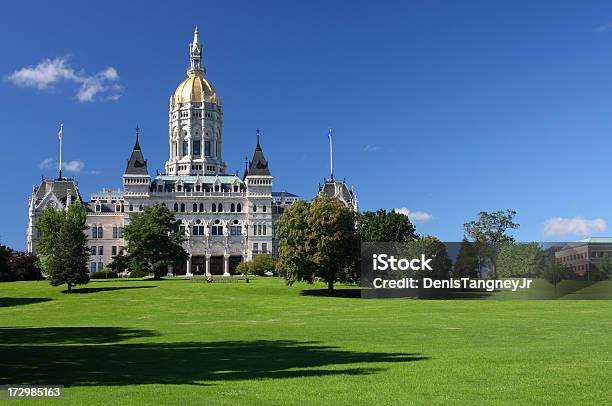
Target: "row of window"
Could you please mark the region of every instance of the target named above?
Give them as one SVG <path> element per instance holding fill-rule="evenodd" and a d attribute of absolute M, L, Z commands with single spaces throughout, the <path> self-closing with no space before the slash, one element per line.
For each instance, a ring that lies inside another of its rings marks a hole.
<path fill-rule="evenodd" d="M 255 224 L 251 227 L 253 227 L 253 235 L 267 235 L 267 228 L 266 224 Z"/>
<path fill-rule="evenodd" d="M 148 183 L 148 178 L 126 178 L 125 181 L 126 184 L 144 184 Z"/>
<path fill-rule="evenodd" d="M 90 226 L 91 232 L 91 238 L 94 239 L 100 239 L 104 238 L 104 230 L 102 225 L 92 225 Z M 112 231 L 112 238 L 116 239 L 117 238 L 123 238 L 123 227 L 117 226 L 113 226 Z"/>
<path fill-rule="evenodd" d="M 95 256 L 97 255 L 102 256 L 104 255 L 104 246 L 90 246 L 90 255 Z M 112 256 L 116 255 L 123 250 L 123 247 L 117 246 L 112 246 L 111 249 L 111 254 Z"/>
<path fill-rule="evenodd" d="M 192 203 L 192 212 L 197 213 L 205 213 L 204 203 Z M 242 212 L 242 203 L 234 204 L 236 203 L 231 203 L 228 211 L 232 213 L 237 212 Z M 215 213 L 220 211 L 220 213 L 224 212 L 223 204 L 221 203 L 217 204 L 212 202 L 211 208 L 211 212 Z M 174 203 L 173 208 L 175 212 L 186 212 L 186 207 L 185 203 Z"/>
<path fill-rule="evenodd" d="M 224 235 L 223 226 L 218 218 L 214 223 L 208 226 L 210 230 L 210 235 L 215 236 L 220 236 Z M 192 235 L 199 236 L 205 235 L 205 226 L 200 219 L 197 219 L 192 227 Z M 228 226 L 230 236 L 242 236 L 242 226 L 240 226 L 238 220 L 234 220 L 233 224 Z M 182 226 L 183 230 L 185 228 Z"/>
<path fill-rule="evenodd" d="M 190 116 L 189 111 L 183 111 L 178 114 L 175 113 L 172 118 L 177 119 L 180 115 L 180 118 L 189 118 Z M 191 116 L 201 118 L 202 116 L 202 112 L 198 110 L 196 110 L 191 112 Z M 205 117 L 208 118 L 215 118 L 214 114 L 208 111 L 205 112 Z M 218 120 L 218 116 L 216 116 L 217 118 Z"/>
<path fill-rule="evenodd" d="M 176 192 L 183 192 L 181 191 L 190 192 L 194 191 L 197 192 L 225 192 L 223 193 L 232 192 L 240 192 L 240 185 L 215 185 L 212 187 L 205 186 L 198 184 L 187 183 L 185 184 L 176 184 Z M 167 192 L 174 192 L 175 190 L 174 185 L 169 185 L 165 188 Z M 157 192 L 164 192 L 164 185 L 158 183 L 157 188 Z M 179 165 L 179 171 L 181 167 L 183 166 Z"/>
<path fill-rule="evenodd" d="M 198 139 L 192 140 L 192 156 L 200 156 L 202 152 L 202 140 Z M 204 144 L 204 156 L 208 157 L 212 157 L 212 145 L 211 141 L 205 140 L 203 146 Z M 189 155 L 189 144 L 188 140 L 183 140 L 181 146 L 182 146 L 181 151 L 182 152 L 181 156 L 185 156 Z M 174 143 L 174 155 L 176 156 L 178 155 L 177 151 L 178 147 L 178 143 Z"/>
<path fill-rule="evenodd" d="M 272 181 L 268 179 L 250 179 L 249 182 L 250 184 L 267 185 L 272 183 Z"/>
<path fill-rule="evenodd" d="M 575 254 L 564 256 L 559 259 L 560 262 L 567 262 L 580 259 L 587 259 L 602 258 L 605 256 L 607 256 L 611 254 L 609 252 L 599 251 L 594 251 L 589 254 L 588 252 Z"/>
<path fill-rule="evenodd" d="M 261 243 L 261 253 L 259 250 L 259 244 L 257 243 L 253 243 L 253 254 L 264 253 L 268 253 L 267 244 L 268 243 Z"/>

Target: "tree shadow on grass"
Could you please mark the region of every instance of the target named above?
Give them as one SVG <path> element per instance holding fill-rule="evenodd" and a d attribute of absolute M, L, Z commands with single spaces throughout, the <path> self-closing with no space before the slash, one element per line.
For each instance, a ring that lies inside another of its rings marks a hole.
<path fill-rule="evenodd" d="M 112 287 L 92 287 L 78 288 L 74 288 L 69 292 L 66 290 L 62 291 L 62 293 L 79 294 L 85 294 L 96 293 L 106 291 L 126 290 L 129 289 L 144 289 L 153 288 L 156 286 L 114 286 Z"/>
<path fill-rule="evenodd" d="M 135 338 L 151 337 L 160 336 L 157 332 L 150 330 L 145 330 L 115 327 L 48 327 L 32 328 L 28 327 L 20 328 L 8 328 L 0 327 L 0 345 L 13 344 L 27 345 L 34 344 L 106 344 L 115 343 Z"/>
<path fill-rule="evenodd" d="M 386 363 L 404 363 L 425 360 L 429 358 L 417 354 L 349 351 L 315 342 L 305 342 L 285 340 L 273 340 L 206 342 L 116 344 L 97 345 L 68 345 L 80 335 L 85 339 L 92 334 L 98 337 L 97 342 L 106 334 L 112 340 L 126 336 L 148 334 L 140 330 L 133 332 L 126 330 L 115 331 L 111 328 L 83 328 L 79 331 L 46 332 L 63 345 L 32 345 L 27 329 L 13 329 L 15 334 L 23 339 L 23 345 L 0 345 L 0 384 L 62 384 L 68 386 L 115 386 L 145 384 L 184 384 L 201 385 L 229 381 L 260 379 L 275 379 L 340 375 L 365 375 L 382 371 Z M 72 335 L 68 340 L 62 340 L 63 334 Z M 10 329 L 5 329 L 3 334 L 10 335 Z M 38 337 L 33 342 L 41 342 Z"/>
<path fill-rule="evenodd" d="M 8 307 L 24 305 L 31 304 L 46 302 L 53 300 L 49 298 L 20 298 L 8 297 L 4 297 L 0 299 L 0 308 L 4 307 Z"/>
<path fill-rule="evenodd" d="M 302 290 L 300 294 L 303 296 L 318 296 L 329 297 L 352 298 L 361 298 L 361 293 L 362 289 L 357 288 L 353 289 L 347 288 L 349 289 L 334 289 L 330 296 L 328 289 L 310 289 Z"/>

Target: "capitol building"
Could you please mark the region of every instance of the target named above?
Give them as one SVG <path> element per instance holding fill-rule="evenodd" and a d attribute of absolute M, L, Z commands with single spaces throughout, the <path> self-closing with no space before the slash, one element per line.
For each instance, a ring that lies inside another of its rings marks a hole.
<path fill-rule="evenodd" d="M 122 178 L 123 190 L 115 191 L 108 189 L 92 194 L 89 202 L 83 201 L 75 180 L 62 177 L 42 180 L 40 185 L 34 187 L 29 202 L 29 217 L 27 235 L 28 251 L 35 253 L 37 233 L 36 222 L 42 211 L 49 205 L 57 209 L 64 208 L 76 201 L 81 201 L 87 208 L 88 243 L 91 250 L 90 271 L 103 270 L 126 245 L 122 231 L 133 213 L 141 212 L 147 206 L 163 204 L 175 212 L 185 231 L 185 247 L 190 256 L 186 263 L 168 270 L 171 275 L 232 275 L 240 262 L 249 260 L 259 252 L 278 256 L 278 244 L 274 237 L 274 220 L 289 206 L 298 200 L 298 196 L 287 192 L 273 192 L 273 177 L 262 147 L 258 130 L 252 159 L 246 164 L 242 178 L 228 172 L 222 157 L 223 135 L 223 107 L 222 100 L 207 77 L 203 62 L 202 45 L 196 28 L 192 42 L 189 46 L 189 65 L 186 78 L 177 87 L 170 98 L 168 118 L 169 123 L 168 138 L 169 157 L 165 164 L 165 172 L 152 177 L 140 144 L 138 127 L 135 136 L 135 143 Z M 343 182 L 335 181 L 331 177 L 319 189 L 319 193 L 335 196 L 357 211 L 357 202 L 354 192 Z"/>

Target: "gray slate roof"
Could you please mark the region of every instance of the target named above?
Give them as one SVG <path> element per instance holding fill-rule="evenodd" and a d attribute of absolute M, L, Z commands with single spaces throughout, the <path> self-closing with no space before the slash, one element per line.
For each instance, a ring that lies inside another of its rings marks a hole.
<path fill-rule="evenodd" d="M 137 132 L 136 141 L 130 158 L 128 161 L 127 166 L 125 172 L 126 175 L 148 175 L 147 162 L 144 158 L 139 143 L 138 134 Z"/>
<path fill-rule="evenodd" d="M 271 176 L 268 166 L 268 161 L 266 160 L 259 142 L 259 136 L 258 139 L 254 154 L 250 164 L 247 176 Z"/>
<path fill-rule="evenodd" d="M 36 190 L 34 198 L 36 202 L 43 199 L 46 194 L 51 191 L 64 206 L 66 203 L 68 194 L 71 194 L 71 201 L 82 201 L 80 193 L 76 184 L 75 180 L 63 178 L 61 179 L 44 179 Z"/>

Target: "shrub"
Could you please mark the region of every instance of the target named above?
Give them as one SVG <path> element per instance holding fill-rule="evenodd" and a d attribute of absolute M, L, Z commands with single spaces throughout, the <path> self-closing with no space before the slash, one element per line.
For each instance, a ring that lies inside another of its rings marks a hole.
<path fill-rule="evenodd" d="M 250 262 L 240 262 L 236 268 L 236 273 L 242 274 L 245 275 L 250 274 L 249 263 Z"/>
<path fill-rule="evenodd" d="M 102 271 L 94 272 L 90 274 L 90 279 L 106 279 L 117 278 L 117 274 L 111 270 L 105 269 Z"/>
<path fill-rule="evenodd" d="M 129 278 L 143 278 L 149 276 L 149 273 L 143 270 L 132 270 L 130 274 L 129 273 Z"/>
<path fill-rule="evenodd" d="M 274 272 L 276 267 L 276 261 L 271 255 L 267 254 L 259 254 L 254 257 L 248 264 L 248 274 L 251 274 L 260 276 L 264 276 L 266 271 L 270 271 Z"/>

